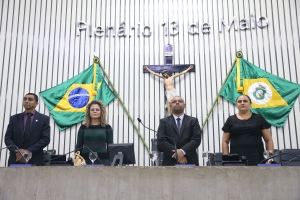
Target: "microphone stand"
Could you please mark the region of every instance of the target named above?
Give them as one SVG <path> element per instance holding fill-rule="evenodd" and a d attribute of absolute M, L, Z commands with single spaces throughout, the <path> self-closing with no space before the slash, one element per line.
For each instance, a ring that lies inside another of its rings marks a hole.
<path fill-rule="evenodd" d="M 178 164 L 178 157 L 176 143 L 174 139 L 164 134 L 162 134 L 156 133 L 158 132 L 145 126 L 142 122 L 140 118 L 137 118 L 137 119 L 139 122 L 140 123 L 144 126 L 142 127 L 146 127 L 145 128 L 155 132 L 158 138 L 160 136 L 158 135 L 163 135 L 163 136 L 168 138 L 172 140 L 174 143 L 175 151 L 176 161 Z M 153 154 L 152 155 L 153 157 Z"/>

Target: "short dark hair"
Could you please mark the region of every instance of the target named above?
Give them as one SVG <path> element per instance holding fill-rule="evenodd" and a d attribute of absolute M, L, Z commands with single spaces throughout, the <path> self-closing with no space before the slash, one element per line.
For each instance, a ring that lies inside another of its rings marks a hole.
<path fill-rule="evenodd" d="M 34 93 L 28 93 L 24 96 L 29 95 L 33 95 L 36 102 L 38 102 L 38 96 Z"/>
<path fill-rule="evenodd" d="M 250 104 L 252 103 L 251 98 L 247 95 L 243 94 L 239 96 L 238 96 L 236 100 L 237 103 L 238 98 L 242 96 L 246 96 L 249 100 Z"/>

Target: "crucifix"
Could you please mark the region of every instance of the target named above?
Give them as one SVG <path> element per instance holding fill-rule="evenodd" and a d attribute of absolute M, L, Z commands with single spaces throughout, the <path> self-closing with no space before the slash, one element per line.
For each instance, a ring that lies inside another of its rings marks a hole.
<path fill-rule="evenodd" d="M 166 99 L 167 97 L 166 107 L 168 110 L 168 115 L 172 114 L 169 103 L 173 97 L 178 95 L 174 86 L 174 80 L 175 78 L 188 72 L 188 71 L 192 72 L 196 72 L 193 64 L 175 65 L 172 64 L 173 58 L 173 52 L 172 45 L 169 44 L 165 46 L 165 64 L 163 65 L 146 65 L 142 66 L 144 67 L 143 73 L 150 73 L 160 78 L 164 79 L 165 91 Z M 176 73 L 174 72 L 179 72 L 179 73 L 172 75 L 172 73 Z"/>

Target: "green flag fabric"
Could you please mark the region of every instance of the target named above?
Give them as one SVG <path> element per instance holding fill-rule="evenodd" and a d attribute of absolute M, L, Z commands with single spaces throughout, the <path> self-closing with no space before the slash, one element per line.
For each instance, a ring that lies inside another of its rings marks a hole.
<path fill-rule="evenodd" d="M 103 76 L 98 62 L 92 65 L 88 68 L 79 74 L 72 78 L 56 86 L 41 92 L 40 94 L 44 101 L 52 117 L 60 130 L 64 130 L 84 120 L 86 108 L 86 105 L 93 100 L 100 100 L 106 105 L 107 105 L 116 98 L 114 94 L 105 81 Z"/>
<path fill-rule="evenodd" d="M 221 89 L 220 94 L 222 96 L 229 101 L 235 104 L 237 97 L 243 94 L 247 95 L 252 99 L 251 111 L 254 113 L 260 114 L 271 124 L 277 127 L 282 127 L 300 93 L 300 85 L 289 81 L 274 75 L 263 70 L 242 58 L 237 58 L 237 59 L 228 78 Z"/>

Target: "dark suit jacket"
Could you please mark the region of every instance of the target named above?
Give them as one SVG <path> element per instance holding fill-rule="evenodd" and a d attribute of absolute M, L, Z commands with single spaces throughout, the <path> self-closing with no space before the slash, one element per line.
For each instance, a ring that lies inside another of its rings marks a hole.
<path fill-rule="evenodd" d="M 201 136 L 202 132 L 199 125 L 198 119 L 184 114 L 184 116 L 181 127 L 180 134 L 178 131 L 174 117 L 172 115 L 165 118 L 161 119 L 157 133 L 158 141 L 157 145 L 160 151 L 164 152 L 163 161 L 162 165 L 167 166 L 174 166 L 176 163 L 176 159 L 172 158 L 174 147 L 174 141 L 171 139 L 164 136 L 167 136 L 172 138 L 175 140 L 177 149 L 181 149 L 185 151 L 187 160 L 187 164 L 192 164 L 199 165 L 198 156 L 196 150 L 200 144 L 201 140 Z"/>
<path fill-rule="evenodd" d="M 10 154 L 8 162 L 8 165 L 13 164 L 21 164 L 16 161 L 16 149 L 15 145 L 20 149 L 26 149 L 32 153 L 32 157 L 27 164 L 34 164 L 38 166 L 44 165 L 44 157 L 43 148 L 49 144 L 50 140 L 50 124 L 49 126 L 50 119 L 49 117 L 40 113 L 36 111 L 33 119 L 31 124 L 30 133 L 27 140 L 23 144 L 24 126 L 24 113 L 21 113 L 11 116 L 10 119 L 5 136 L 5 142 L 6 146 L 10 146 L 9 148 Z"/>

